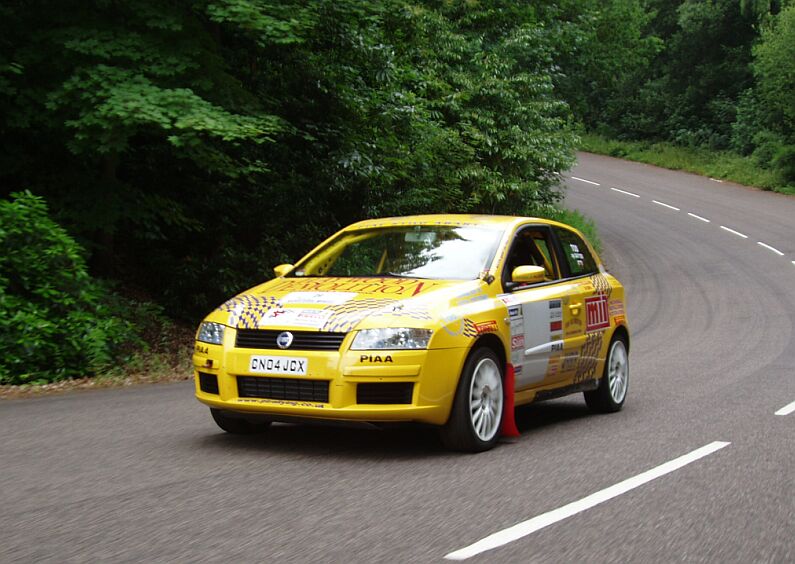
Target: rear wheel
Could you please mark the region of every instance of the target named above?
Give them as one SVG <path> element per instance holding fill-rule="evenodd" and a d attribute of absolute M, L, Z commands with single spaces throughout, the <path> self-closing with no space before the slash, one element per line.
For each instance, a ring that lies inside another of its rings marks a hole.
<path fill-rule="evenodd" d="M 267 430 L 271 423 L 267 421 L 258 422 L 254 423 L 242 417 L 231 416 L 222 410 L 210 408 L 211 414 L 216 424 L 224 431 L 231 434 L 245 435 L 263 433 Z"/>
<path fill-rule="evenodd" d="M 442 440 L 446 447 L 455 450 L 470 452 L 478 452 L 490 449 L 495 445 L 499 437 L 503 413 L 503 373 L 500 362 L 494 352 L 487 348 L 480 348 L 473 351 L 466 362 L 457 388 L 456 395 L 449 420 L 440 432 Z"/>
<path fill-rule="evenodd" d="M 603 375 L 596 390 L 584 392 L 585 401 L 589 408 L 599 413 L 609 413 L 621 410 L 625 401 L 628 388 L 629 371 L 628 352 L 624 336 L 616 335 L 611 342 L 605 363 Z"/>

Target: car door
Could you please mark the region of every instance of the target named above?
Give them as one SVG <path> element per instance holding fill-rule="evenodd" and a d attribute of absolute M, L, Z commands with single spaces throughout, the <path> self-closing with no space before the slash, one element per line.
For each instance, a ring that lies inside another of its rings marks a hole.
<path fill-rule="evenodd" d="M 560 375 L 563 380 L 573 384 L 596 378 L 605 335 L 610 326 L 610 296 L 612 288 L 599 266 L 590 248 L 580 236 L 572 230 L 556 226 L 553 230 L 557 244 L 558 259 L 567 282 L 569 299 L 564 316 L 563 330 L 564 340 L 571 343 L 572 350 L 576 347 L 578 355 L 564 360 L 560 368 Z"/>
<path fill-rule="evenodd" d="M 580 303 L 580 282 L 565 279 L 568 268 L 562 268 L 560 251 L 549 226 L 532 224 L 519 227 L 515 233 L 504 261 L 501 274 L 504 293 L 500 297 L 506 303 L 511 331 L 511 363 L 514 367 L 516 391 L 560 382 L 566 377 L 565 366 L 570 373 L 577 362 L 583 342 L 584 330 L 578 331 L 575 319 L 582 318 L 581 324 L 584 328 L 584 307 Z M 546 273 L 545 282 L 531 285 L 516 285 L 511 282 L 512 269 L 525 265 L 543 266 Z M 565 336 L 567 324 L 569 336 Z"/>

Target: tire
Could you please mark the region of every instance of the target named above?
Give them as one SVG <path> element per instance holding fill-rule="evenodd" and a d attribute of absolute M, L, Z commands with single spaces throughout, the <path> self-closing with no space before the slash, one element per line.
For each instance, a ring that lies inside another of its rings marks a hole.
<path fill-rule="evenodd" d="M 212 417 L 216 424 L 224 431 L 231 434 L 240 435 L 247 435 L 265 433 L 272 422 L 265 421 L 254 423 L 241 417 L 230 416 L 222 410 L 210 408 Z"/>
<path fill-rule="evenodd" d="M 482 347 L 474 350 L 467 359 L 460 378 L 449 421 L 439 430 L 442 441 L 448 449 L 467 452 L 481 452 L 492 448 L 499 441 L 504 405 L 503 378 L 503 369 L 495 353 L 490 348 Z"/>
<path fill-rule="evenodd" d="M 628 352 L 625 338 L 620 335 L 616 335 L 611 342 L 604 368 L 603 375 L 596 390 L 584 392 L 584 396 L 586 403 L 591 410 L 598 413 L 613 413 L 621 410 L 625 402 L 629 381 L 629 365 Z"/>

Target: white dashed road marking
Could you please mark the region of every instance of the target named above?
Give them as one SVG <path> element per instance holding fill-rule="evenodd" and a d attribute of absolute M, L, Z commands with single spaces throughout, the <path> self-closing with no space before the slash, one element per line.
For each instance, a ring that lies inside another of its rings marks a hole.
<path fill-rule="evenodd" d="M 784 416 L 789 414 L 795 412 L 795 401 L 793 401 L 793 402 L 783 407 L 775 412 L 775 415 L 779 415 Z"/>
<path fill-rule="evenodd" d="M 447 554 L 445 558 L 451 560 L 464 560 L 482 553 L 507 544 L 529 535 L 534 532 L 586 510 L 634 489 L 655 479 L 679 469 L 699 459 L 715 452 L 729 445 L 729 442 L 716 441 L 640 474 L 562 507 L 535 517 L 493 534 L 471 545 Z"/>
<path fill-rule="evenodd" d="M 757 244 L 771 251 L 780 256 L 784 256 L 785 253 L 759 240 Z M 740 232 L 725 226 L 721 224 L 720 228 L 741 238 L 748 239 L 748 236 Z M 682 210 L 678 207 L 656 200 L 651 200 L 654 204 L 676 211 Z M 611 190 L 631 197 L 640 198 L 638 194 L 617 188 L 611 186 Z M 712 220 L 687 211 L 687 215 L 705 223 L 710 223 Z M 572 176 L 571 179 L 597 186 L 602 186 L 599 183 L 578 177 Z M 709 178 L 717 182 L 724 182 L 721 180 Z M 795 260 L 791 263 L 795 266 Z"/>
<path fill-rule="evenodd" d="M 743 238 L 747 239 L 748 237 L 749 236 L 722 225 L 721 224 L 720 228 L 726 231 Z"/>
<path fill-rule="evenodd" d="M 593 185 L 597 186 L 601 186 L 601 184 L 585 179 L 573 176 L 571 177 L 574 181 L 575 180 Z"/>
<path fill-rule="evenodd" d="M 677 211 L 680 211 L 680 208 L 655 200 L 652 200 L 653 203 L 658 205 L 664 207 Z"/>
<path fill-rule="evenodd" d="M 710 220 L 701 216 L 688 212 L 688 215 L 694 218 L 706 223 L 710 223 Z"/>
<path fill-rule="evenodd" d="M 612 187 L 611 190 L 630 196 L 637 198 L 641 197 L 637 194 Z"/>
<path fill-rule="evenodd" d="M 784 256 L 784 253 L 777 249 L 763 242 L 759 241 L 757 244 L 775 253 L 780 256 Z"/>

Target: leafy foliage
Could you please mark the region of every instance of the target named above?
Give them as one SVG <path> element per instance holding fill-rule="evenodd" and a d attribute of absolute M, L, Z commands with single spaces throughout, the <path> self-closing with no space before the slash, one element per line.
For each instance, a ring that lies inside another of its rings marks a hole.
<path fill-rule="evenodd" d="M 137 337 L 130 323 L 120 318 L 108 304 L 109 298 L 104 287 L 89 277 L 79 246 L 56 224 L 48 217 L 46 206 L 42 199 L 27 192 L 15 194 L 12 201 L 0 200 L 0 245 L 5 250 L 0 257 L 0 384 L 35 383 L 94 373 L 117 359 L 125 347 L 136 341 Z"/>
<path fill-rule="evenodd" d="M 560 59 L 566 76 L 561 82 L 576 114 L 590 131 L 619 140 L 664 141 L 695 150 L 706 149 L 720 152 L 730 149 L 744 155 L 752 154 L 758 166 L 774 171 L 776 187 L 793 181 L 792 157 L 795 140 L 793 62 L 795 58 L 795 4 L 790 0 L 681 0 L 674 2 L 659 0 L 605 0 L 592 7 L 590 19 L 597 38 L 602 29 L 604 50 L 591 48 L 592 57 L 578 55 L 572 60 Z M 611 66 L 612 74 L 598 72 L 613 61 L 612 53 L 626 60 L 626 68 L 622 69 L 620 60 Z M 625 51 L 610 37 L 618 37 L 626 46 Z"/>
<path fill-rule="evenodd" d="M 478 3 L 336 0 L 200 0 L 107 2 L 66 0 L 54 6 L 37 0 L 0 7 L 0 104 L 0 177 L 6 193 L 25 188 L 48 199 L 56 219 L 89 251 L 91 270 L 149 290 L 176 316 L 194 319 L 220 300 L 268 276 L 271 265 L 297 258 L 337 227 L 367 217 L 424 212 L 482 212 L 528 213 L 558 201 L 557 173 L 571 165 L 575 140 L 569 108 L 555 91 L 556 57 L 577 34 L 574 26 L 563 40 L 551 28 L 567 25 L 553 3 L 543 2 L 537 7 L 499 0 Z"/>

